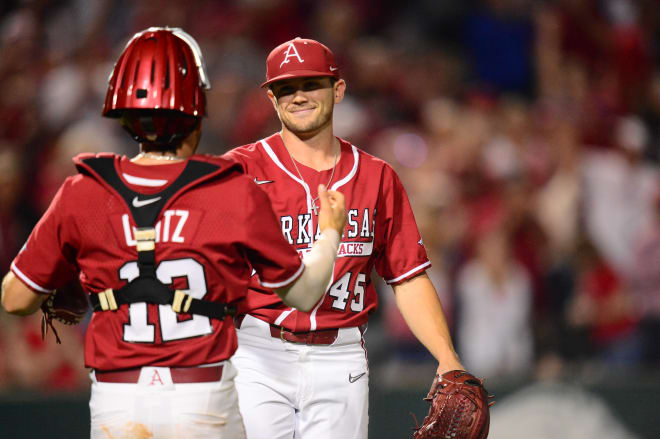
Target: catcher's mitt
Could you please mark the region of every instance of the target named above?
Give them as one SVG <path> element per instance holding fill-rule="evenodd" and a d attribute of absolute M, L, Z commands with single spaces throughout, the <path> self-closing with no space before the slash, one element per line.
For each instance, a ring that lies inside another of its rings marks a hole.
<path fill-rule="evenodd" d="M 486 439 L 488 434 L 490 418 L 488 396 L 481 380 L 464 371 L 454 370 L 444 373 L 441 377 L 437 375 L 425 400 L 431 402 L 431 407 L 421 426 L 417 428 L 413 435 L 413 439 Z"/>
<path fill-rule="evenodd" d="M 82 288 L 77 279 L 70 283 L 56 290 L 42 303 L 41 308 L 43 312 L 42 323 L 42 337 L 45 337 L 49 327 L 53 330 L 57 343 L 62 343 L 51 321 L 56 320 L 67 325 L 72 325 L 79 324 L 88 312 L 89 308 L 89 303 L 87 294 Z"/>

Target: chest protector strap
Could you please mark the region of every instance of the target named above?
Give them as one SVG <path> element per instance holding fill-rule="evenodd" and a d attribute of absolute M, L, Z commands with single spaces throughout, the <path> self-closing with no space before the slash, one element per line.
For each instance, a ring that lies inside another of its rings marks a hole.
<path fill-rule="evenodd" d="M 114 165 L 114 159 L 110 157 L 92 157 L 82 161 L 89 167 L 124 199 L 137 226 L 135 236 L 138 255 L 137 263 L 139 271 L 139 276 L 118 290 L 108 289 L 90 297 L 94 311 L 115 311 L 123 304 L 127 304 L 144 302 L 149 304 L 170 305 L 175 312 L 202 315 L 210 318 L 223 319 L 228 315 L 235 315 L 236 307 L 230 304 L 196 299 L 180 290 L 173 290 L 156 278 L 155 269 L 155 250 L 156 232 L 154 226 L 157 218 L 170 199 L 185 187 L 218 170 L 218 166 L 201 161 L 189 160 L 185 168 L 178 178 L 163 191 L 148 196 L 148 204 L 140 201 L 145 196 L 129 189 L 119 177 Z"/>

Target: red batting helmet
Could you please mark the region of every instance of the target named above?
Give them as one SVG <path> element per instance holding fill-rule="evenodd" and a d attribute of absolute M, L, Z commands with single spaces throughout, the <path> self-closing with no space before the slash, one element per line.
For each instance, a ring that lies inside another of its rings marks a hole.
<path fill-rule="evenodd" d="M 138 141 L 162 144 L 170 144 L 187 136 L 196 126 L 200 118 L 206 114 L 205 90 L 210 88 L 201 51 L 197 43 L 189 34 L 178 28 L 153 27 L 133 35 L 116 63 L 110 76 L 108 89 L 102 113 L 105 117 L 121 117 L 122 126 Z"/>
<path fill-rule="evenodd" d="M 334 54 L 324 45 L 317 41 L 310 39 L 295 38 L 280 45 L 271 51 L 267 58 L 267 69 L 266 80 L 261 86 L 263 87 L 273 82 L 283 79 L 298 77 L 310 77 L 327 76 L 339 78 L 339 70 L 335 60 Z"/>

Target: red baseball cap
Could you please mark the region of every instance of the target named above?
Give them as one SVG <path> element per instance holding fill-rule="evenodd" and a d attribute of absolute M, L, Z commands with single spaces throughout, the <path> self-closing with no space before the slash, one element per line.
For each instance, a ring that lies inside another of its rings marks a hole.
<path fill-rule="evenodd" d="M 296 38 L 280 45 L 271 51 L 267 58 L 266 65 L 267 69 L 266 76 L 266 80 L 260 87 L 266 86 L 275 81 L 283 79 L 299 77 L 331 76 L 337 78 L 339 77 L 339 70 L 336 64 L 334 55 L 326 46 L 319 42 L 311 39 Z"/>

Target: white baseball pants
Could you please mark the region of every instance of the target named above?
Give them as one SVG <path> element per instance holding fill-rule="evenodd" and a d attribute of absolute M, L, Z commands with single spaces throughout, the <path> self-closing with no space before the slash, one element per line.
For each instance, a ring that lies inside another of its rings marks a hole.
<path fill-rule="evenodd" d="M 291 343 L 272 336 L 269 324 L 248 315 L 244 319 L 238 332 L 239 347 L 232 360 L 238 370 L 236 385 L 239 395 L 239 406 L 244 422 L 248 439 L 368 439 L 368 364 L 361 331 L 357 328 L 341 328 L 335 342 L 331 345 L 310 345 Z"/>
<path fill-rule="evenodd" d="M 98 382 L 92 371 L 92 387 L 90 403 L 91 423 L 91 439 L 245 439 L 245 431 L 238 407 L 236 390 L 234 384 L 236 370 L 229 361 L 225 361 L 221 381 L 179 384 L 173 383 L 168 368 L 143 367 L 137 384 Z"/>

